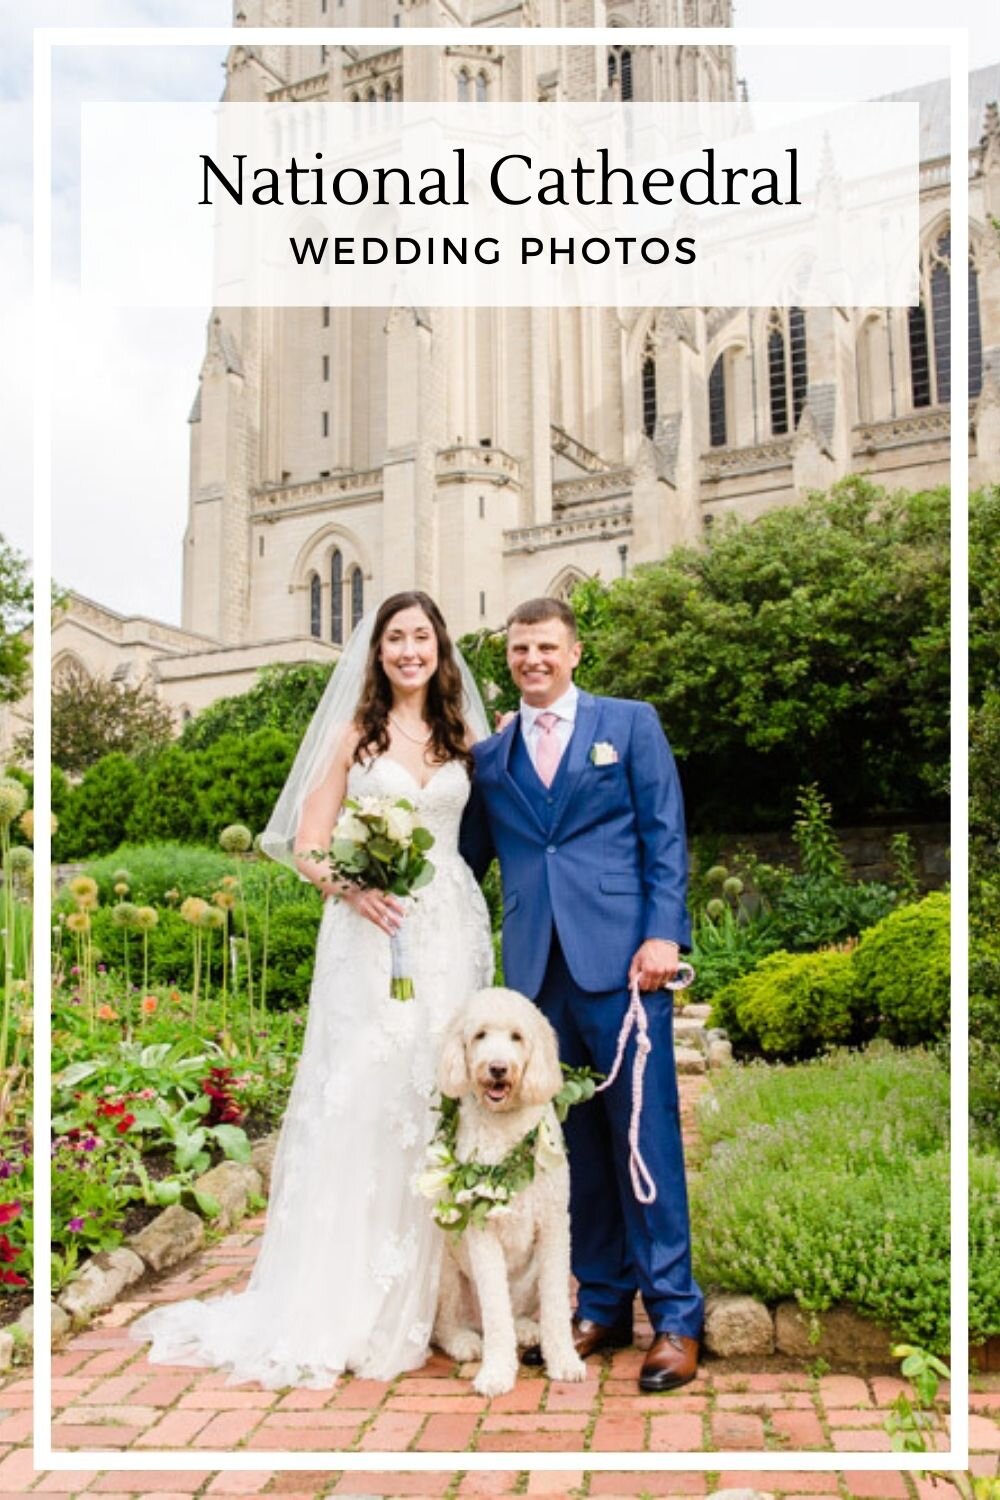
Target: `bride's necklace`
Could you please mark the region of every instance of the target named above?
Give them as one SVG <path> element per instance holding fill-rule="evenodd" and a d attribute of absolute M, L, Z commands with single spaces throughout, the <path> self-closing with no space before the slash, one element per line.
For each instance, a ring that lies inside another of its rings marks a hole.
<path fill-rule="evenodd" d="M 430 741 L 432 737 L 432 731 L 429 731 L 425 736 L 421 737 L 413 734 L 389 711 L 388 717 L 402 735 L 413 743 L 423 746 L 426 746 Z"/>

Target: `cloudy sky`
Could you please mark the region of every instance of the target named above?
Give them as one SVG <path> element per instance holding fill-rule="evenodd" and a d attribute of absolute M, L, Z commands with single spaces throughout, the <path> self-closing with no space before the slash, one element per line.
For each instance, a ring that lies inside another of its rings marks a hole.
<path fill-rule="evenodd" d="M 54 429 L 53 572 L 59 581 L 118 610 L 179 622 L 181 539 L 186 516 L 188 412 L 195 391 L 208 309 L 118 311 L 87 305 L 74 285 L 77 189 L 72 170 L 57 170 L 53 210 L 57 335 L 51 352 Z M 31 278 L 31 27 L 36 26 L 214 26 L 230 24 L 229 0 L 22 0 L 10 0 L 0 11 L 0 316 L 6 336 L 7 358 L 0 363 L 0 407 L 5 417 L 3 533 L 27 554 L 31 550 L 30 282 Z M 195 48 L 77 49 L 57 55 L 54 71 L 56 159 L 75 162 L 75 125 L 81 100 L 216 99 L 222 84 L 222 52 L 207 45 Z M 748 81 L 751 98 L 869 98 L 944 75 L 948 59 L 935 50 L 907 47 L 902 41 L 888 52 L 872 47 L 845 51 L 746 49 L 737 69 Z M 934 0 L 831 0 L 805 9 L 800 0 L 737 0 L 735 20 L 738 25 L 934 26 L 946 19 Z M 952 24 L 969 25 L 974 66 L 1000 59 L 993 0 L 955 0 L 946 17 Z"/>

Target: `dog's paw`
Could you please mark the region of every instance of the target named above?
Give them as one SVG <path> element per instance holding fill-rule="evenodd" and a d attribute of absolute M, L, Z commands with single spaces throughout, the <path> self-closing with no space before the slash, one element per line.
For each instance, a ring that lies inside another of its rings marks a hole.
<path fill-rule="evenodd" d="M 540 1328 L 537 1320 L 524 1317 L 515 1319 L 515 1328 L 518 1347 L 525 1347 L 538 1344 L 540 1340 Z"/>
<path fill-rule="evenodd" d="M 586 1379 L 588 1372 L 586 1364 L 574 1351 L 570 1350 L 557 1356 L 551 1360 L 546 1360 L 546 1372 L 550 1380 L 570 1382 L 578 1382 Z"/>
<path fill-rule="evenodd" d="M 453 1359 L 459 1363 L 474 1362 L 482 1357 L 482 1338 L 474 1329 L 459 1329 L 441 1340 L 440 1347 Z"/>
<path fill-rule="evenodd" d="M 517 1375 L 517 1364 L 513 1363 L 509 1365 L 483 1364 L 473 1381 L 473 1388 L 480 1396 L 493 1397 L 506 1393 L 514 1389 Z"/>

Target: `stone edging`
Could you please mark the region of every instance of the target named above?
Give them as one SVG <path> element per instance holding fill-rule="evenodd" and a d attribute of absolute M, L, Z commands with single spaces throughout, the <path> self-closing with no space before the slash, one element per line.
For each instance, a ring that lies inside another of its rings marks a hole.
<path fill-rule="evenodd" d="M 52 1349 L 60 1347 L 70 1335 L 88 1325 L 94 1315 L 113 1306 L 123 1291 L 146 1275 L 164 1272 L 197 1252 L 205 1244 L 206 1220 L 179 1204 L 172 1204 L 116 1250 L 98 1252 L 87 1260 L 80 1273 L 52 1303 Z M 229 1230 L 245 1215 L 250 1197 L 268 1194 L 272 1162 L 278 1137 L 277 1131 L 254 1142 L 249 1165 L 225 1160 L 196 1179 L 195 1187 L 218 1200 L 221 1209 L 212 1226 Z M 14 1324 L 0 1330 L 0 1374 L 11 1368 L 18 1347 L 33 1347 L 33 1307 L 28 1307 Z"/>

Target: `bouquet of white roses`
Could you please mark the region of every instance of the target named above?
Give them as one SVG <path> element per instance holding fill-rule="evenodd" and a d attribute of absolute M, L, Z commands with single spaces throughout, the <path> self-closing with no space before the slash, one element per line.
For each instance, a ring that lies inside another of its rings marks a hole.
<path fill-rule="evenodd" d="M 409 896 L 428 884 L 434 875 L 434 866 L 426 855 L 435 842 L 433 834 L 416 821 L 414 804 L 402 798 L 365 796 L 358 799 L 348 798 L 333 832 L 329 858 L 337 875 L 362 888 L 381 890 L 400 897 Z M 392 974 L 390 992 L 392 998 L 409 1001 L 414 995 L 413 979 L 409 977 L 403 942 L 404 927 L 391 936 Z"/>

